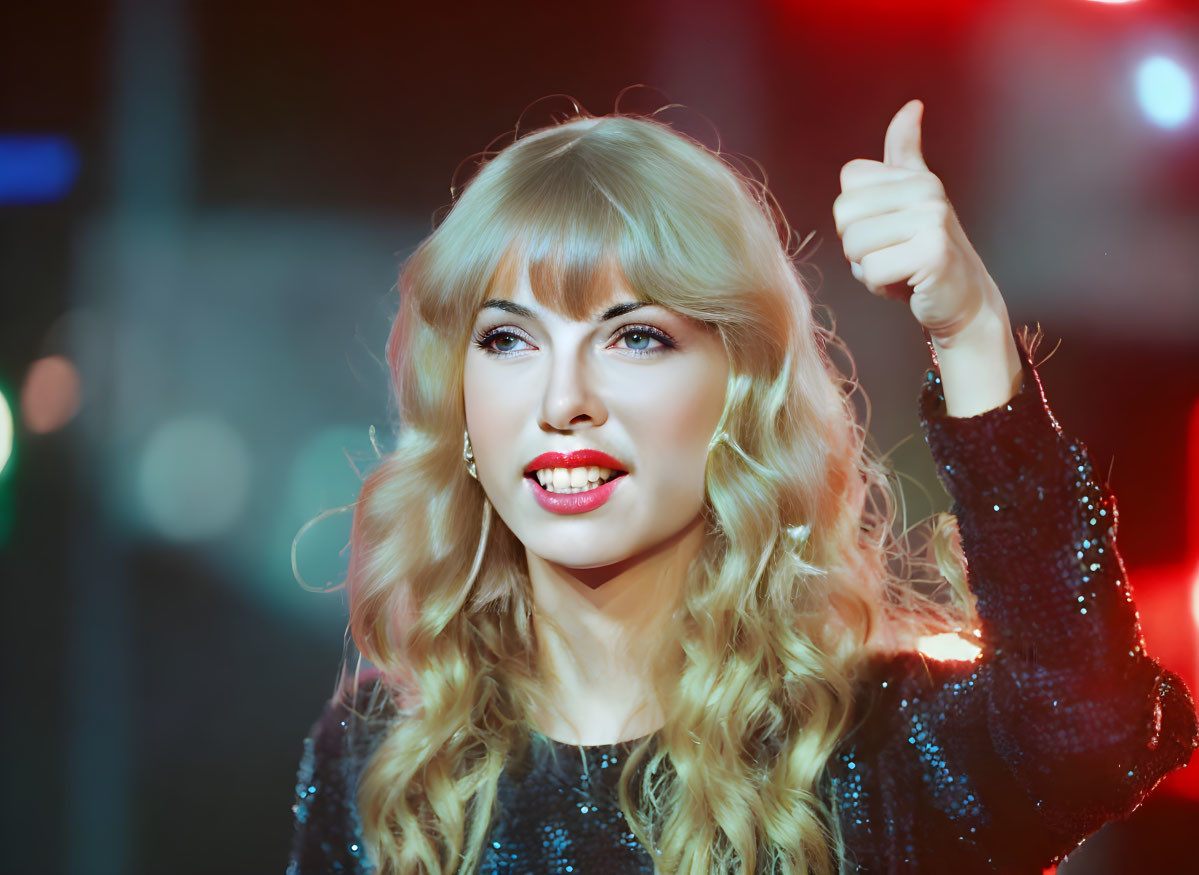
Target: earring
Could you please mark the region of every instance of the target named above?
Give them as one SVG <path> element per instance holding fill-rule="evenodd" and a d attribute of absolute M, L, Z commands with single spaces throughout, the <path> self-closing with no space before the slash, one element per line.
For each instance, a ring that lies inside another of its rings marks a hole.
<path fill-rule="evenodd" d="M 806 543 L 811 531 L 811 525 L 807 523 L 795 526 L 787 526 L 785 529 L 786 536 L 793 546 L 797 548 L 804 546 Z"/>
<path fill-rule="evenodd" d="M 477 470 L 474 456 L 467 431 L 464 428 L 464 443 L 462 456 L 467 468 L 468 475 L 477 480 Z"/>

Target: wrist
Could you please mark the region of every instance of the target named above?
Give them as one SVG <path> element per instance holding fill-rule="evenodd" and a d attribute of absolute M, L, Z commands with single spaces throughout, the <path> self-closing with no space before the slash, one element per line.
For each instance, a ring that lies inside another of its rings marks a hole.
<path fill-rule="evenodd" d="M 969 355 L 977 356 L 996 352 L 1005 346 L 1011 335 L 1010 320 L 1005 307 L 998 311 L 983 307 L 963 326 L 951 332 L 939 332 L 929 331 L 929 340 L 938 359 L 946 355 L 951 357 Z"/>
<path fill-rule="evenodd" d="M 929 339 L 939 351 L 965 346 L 992 346 L 1010 332 L 1010 322 L 1004 300 L 998 286 L 985 268 L 979 265 L 969 286 L 977 291 L 969 296 L 973 301 L 973 307 L 952 323 L 928 328 Z"/>
<path fill-rule="evenodd" d="M 974 416 L 1005 404 L 1020 390 L 1023 367 L 1006 312 L 982 311 L 966 328 L 949 338 L 938 338 L 930 335 L 930 344 L 941 375 L 947 414 L 954 417 Z"/>

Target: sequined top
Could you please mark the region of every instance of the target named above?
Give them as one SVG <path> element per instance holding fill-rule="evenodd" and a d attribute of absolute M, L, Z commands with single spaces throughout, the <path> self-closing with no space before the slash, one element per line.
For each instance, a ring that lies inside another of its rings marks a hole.
<path fill-rule="evenodd" d="M 981 623 L 983 652 L 975 661 L 935 661 L 915 652 L 876 658 L 858 683 L 858 721 L 827 766 L 824 786 L 836 806 L 847 850 L 844 871 L 863 873 L 1040 873 L 1107 821 L 1130 813 L 1166 772 L 1185 764 L 1199 742 L 1194 705 L 1181 679 L 1145 654 L 1127 578 L 1115 544 L 1116 506 L 1110 491 L 1097 477 L 1085 445 L 1063 433 L 1047 405 L 1038 376 L 1022 347 L 1023 386 L 1008 404 L 966 419 L 947 416 L 937 370 L 927 370 L 918 401 L 922 427 L 958 522 Z M 632 743 L 589 747 L 569 746 L 535 735 L 530 755 L 507 768 L 500 781 L 497 810 L 480 873 L 652 873 L 652 860 L 628 830 L 616 797 L 617 778 Z M 287 873 L 370 872 L 353 795 L 357 777 L 389 719 L 359 720 L 347 704 L 331 702 L 305 742 L 294 804 L 296 831 Z M 367 684 L 353 710 L 373 692 Z"/>

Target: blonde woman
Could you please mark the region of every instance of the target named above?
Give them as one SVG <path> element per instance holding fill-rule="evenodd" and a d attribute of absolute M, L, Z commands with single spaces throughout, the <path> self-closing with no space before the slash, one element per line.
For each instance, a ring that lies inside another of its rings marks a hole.
<path fill-rule="evenodd" d="M 375 670 L 350 674 L 307 740 L 299 778 L 290 873 L 663 873 L 1040 872 L 1107 820 L 1127 813 L 1196 747 L 1196 713 L 1183 683 L 1146 655 L 1115 542 L 1115 504 L 1080 443 L 1064 435 L 1046 405 L 1027 343 L 1013 332 L 999 291 L 962 232 L 941 185 L 920 157 L 920 102 L 901 108 L 885 134 L 885 160 L 847 163 L 833 214 L 854 274 L 875 294 L 905 300 L 936 356 L 919 393 L 924 433 L 954 505 L 935 552 L 954 597 L 938 598 L 906 574 L 923 566 L 893 531 L 895 499 L 849 396 L 857 387 L 829 355 L 839 341 L 819 320 L 788 251 L 790 234 L 764 188 L 736 173 L 722 158 L 650 118 L 581 116 L 520 138 L 488 160 L 402 269 L 399 311 L 388 346 L 401 415 L 398 442 L 366 480 L 355 506 L 348 588 L 353 640 Z M 920 635 L 978 629 L 978 659 L 935 662 L 916 650 Z"/>

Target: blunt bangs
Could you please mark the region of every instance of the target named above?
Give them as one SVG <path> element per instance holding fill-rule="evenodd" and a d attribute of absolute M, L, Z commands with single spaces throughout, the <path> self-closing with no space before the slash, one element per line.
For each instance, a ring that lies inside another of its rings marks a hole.
<path fill-rule="evenodd" d="M 519 139 L 478 170 L 445 220 L 414 258 L 409 276 L 423 317 L 440 333 L 463 341 L 485 300 L 510 298 L 526 270 L 534 298 L 543 306 L 577 320 L 590 319 L 612 299 L 613 287 L 622 279 L 638 300 L 664 307 L 718 329 L 732 357 L 755 370 L 781 367 L 789 293 L 802 293 L 789 271 L 772 221 L 738 177 L 719 159 L 664 125 L 641 119 L 611 117 L 570 121 Z"/>

